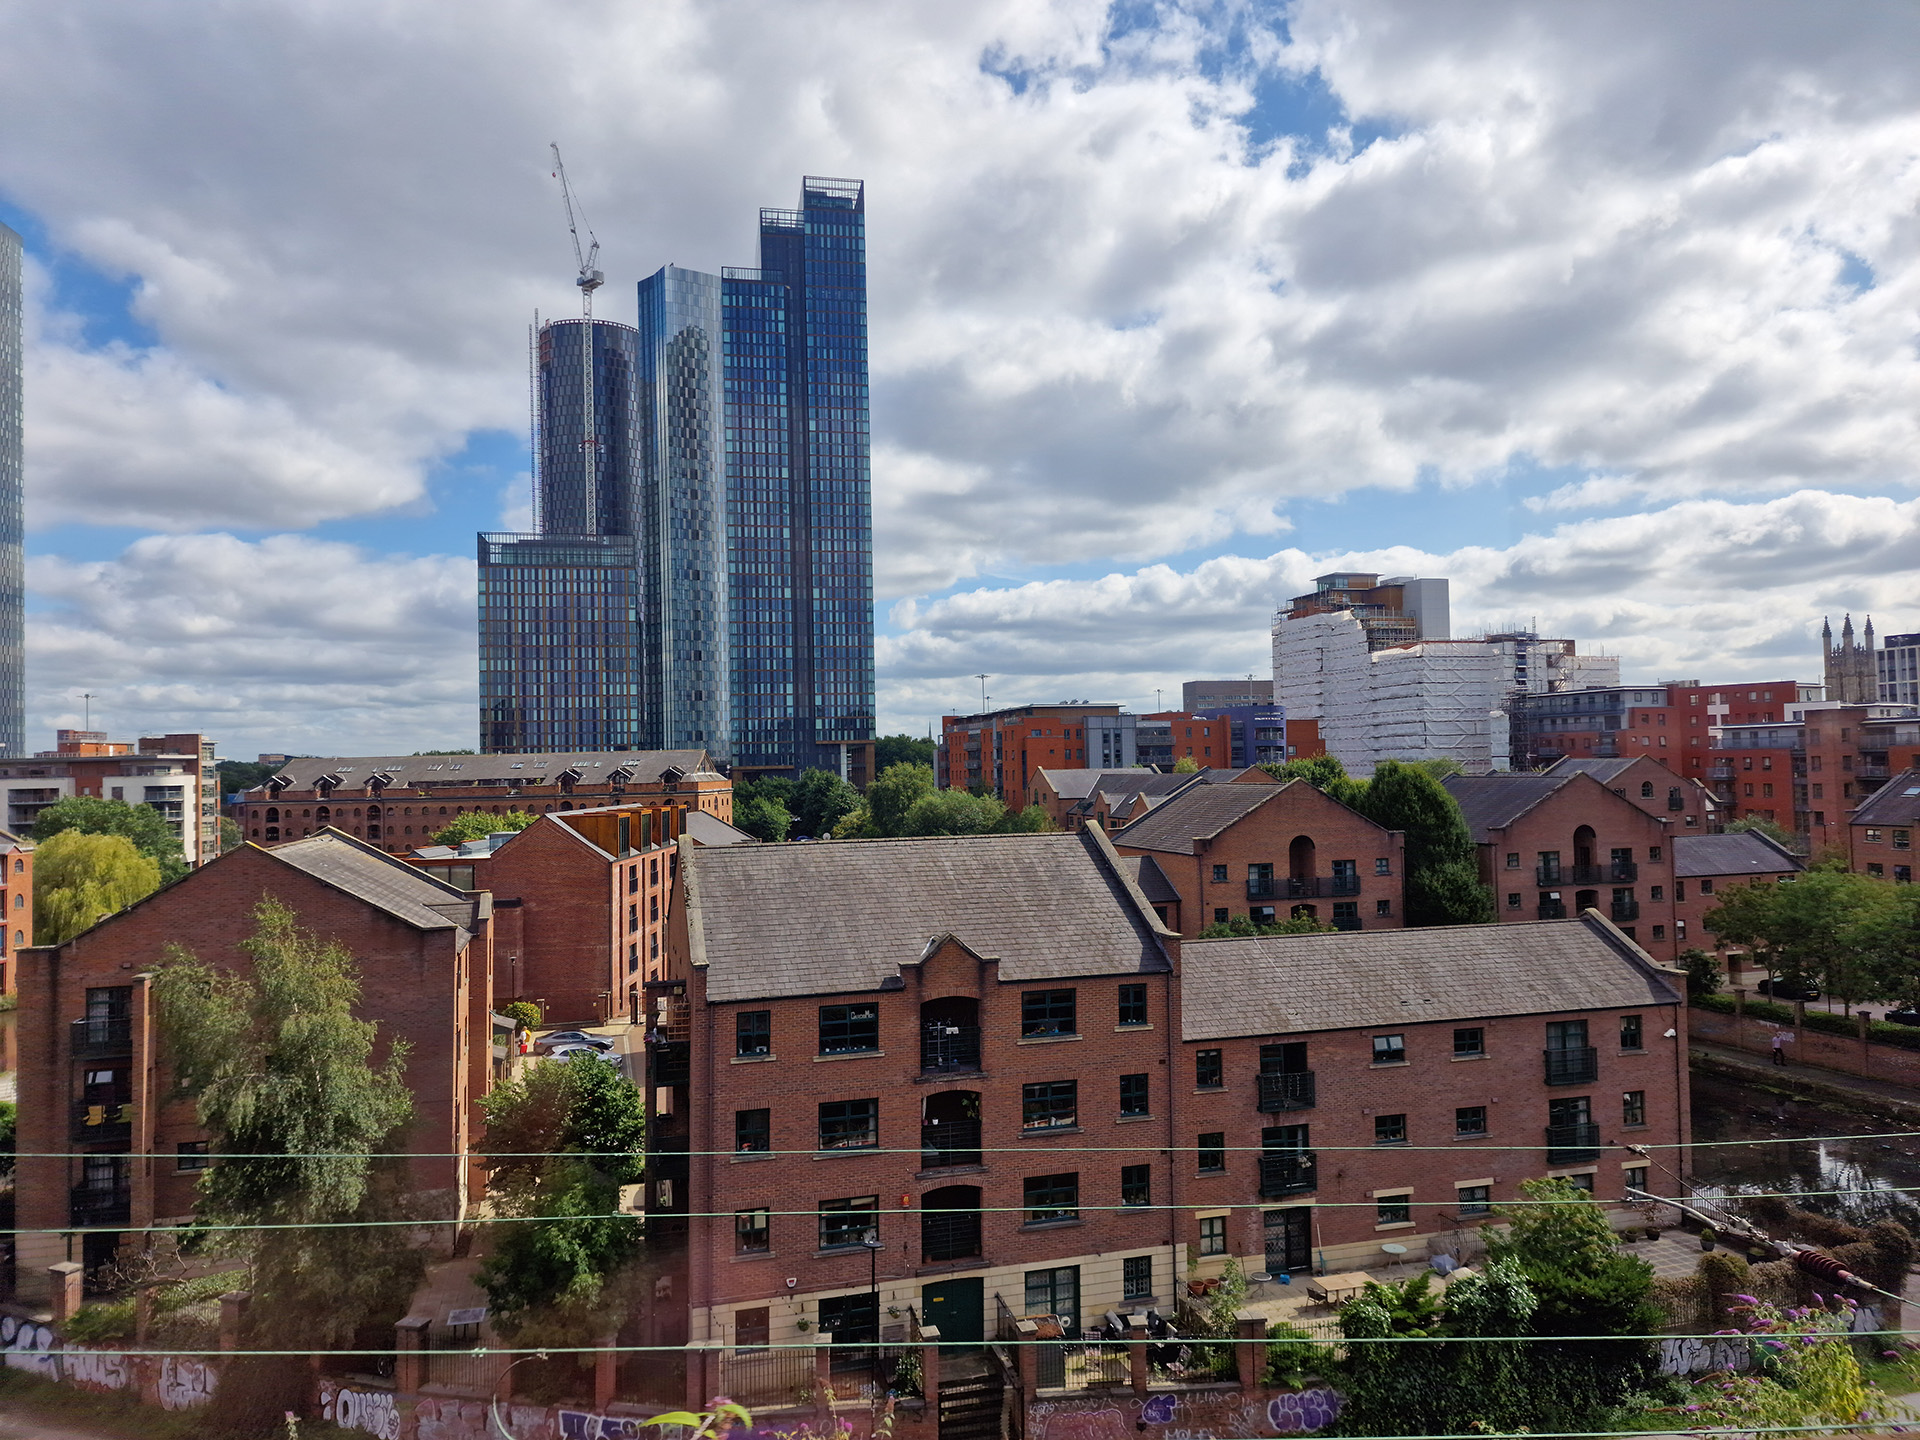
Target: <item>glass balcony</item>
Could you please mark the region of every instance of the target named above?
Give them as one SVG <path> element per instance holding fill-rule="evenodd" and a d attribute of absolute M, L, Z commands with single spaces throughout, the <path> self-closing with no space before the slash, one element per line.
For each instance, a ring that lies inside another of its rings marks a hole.
<path fill-rule="evenodd" d="M 1317 1188 L 1317 1168 L 1315 1151 L 1268 1152 L 1260 1157 L 1260 1193 L 1263 1199 L 1310 1192 Z"/>
<path fill-rule="evenodd" d="M 1284 1111 L 1312 1108 L 1316 1105 L 1316 1086 L 1315 1073 L 1311 1071 L 1288 1073 L 1263 1073 L 1258 1076 L 1259 1093 L 1258 1108 L 1261 1113 L 1276 1113 Z"/>
<path fill-rule="evenodd" d="M 1597 1079 L 1597 1050 L 1592 1046 L 1548 1050 L 1543 1051 L 1545 1084 L 1555 1086 L 1594 1083 Z"/>
<path fill-rule="evenodd" d="M 1582 1122 L 1545 1127 L 1547 1150 L 1546 1163 L 1550 1165 L 1574 1164 L 1598 1159 L 1600 1154 L 1600 1128 L 1596 1123 Z"/>

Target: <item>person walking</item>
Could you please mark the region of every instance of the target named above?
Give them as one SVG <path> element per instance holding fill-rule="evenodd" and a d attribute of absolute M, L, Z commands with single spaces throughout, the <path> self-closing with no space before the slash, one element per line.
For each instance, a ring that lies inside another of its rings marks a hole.
<path fill-rule="evenodd" d="M 1771 1038 L 1771 1064 L 1783 1067 L 1786 1063 L 1784 1049 L 1788 1037 L 1786 1032 L 1776 1029 Z"/>

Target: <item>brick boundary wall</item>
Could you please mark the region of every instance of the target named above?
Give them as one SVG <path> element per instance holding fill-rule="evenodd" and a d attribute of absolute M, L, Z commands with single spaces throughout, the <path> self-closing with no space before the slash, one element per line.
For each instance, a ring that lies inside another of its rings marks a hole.
<path fill-rule="evenodd" d="M 1920 1052 L 1800 1027 L 1790 1027 L 1796 1039 L 1786 1048 L 1789 1067 L 1813 1066 L 1920 1089 Z M 1689 1037 L 1741 1049 L 1770 1064 L 1771 1036 L 1781 1027 L 1775 1023 L 1748 1016 L 1729 1015 L 1691 1006 L 1688 1011 Z"/>

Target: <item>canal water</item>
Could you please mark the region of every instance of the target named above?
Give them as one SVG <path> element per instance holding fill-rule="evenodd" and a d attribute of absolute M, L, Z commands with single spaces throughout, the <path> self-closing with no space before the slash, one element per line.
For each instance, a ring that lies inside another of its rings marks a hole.
<path fill-rule="evenodd" d="M 1787 1098 L 1696 1070 L 1691 1077 L 1695 1184 L 1701 1194 L 1817 1192 L 1791 1202 L 1811 1210 L 1862 1225 L 1881 1219 L 1895 1219 L 1920 1235 L 1920 1140 L 1858 1138 L 1901 1131 L 1912 1127 L 1823 1102 Z M 1672 1177 L 1655 1170 L 1656 1189 L 1673 1184 Z M 1782 1143 L 1711 1145 L 1723 1141 L 1777 1141 Z"/>

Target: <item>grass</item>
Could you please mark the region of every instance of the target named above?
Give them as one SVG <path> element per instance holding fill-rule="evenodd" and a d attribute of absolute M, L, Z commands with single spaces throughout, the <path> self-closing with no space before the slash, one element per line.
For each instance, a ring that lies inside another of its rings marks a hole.
<path fill-rule="evenodd" d="M 1862 1364 L 1863 1377 L 1890 1395 L 1895 1396 L 1920 1393 L 1920 1346 L 1904 1342 L 1896 1347 L 1898 1355 L 1890 1360 L 1879 1356 Z"/>

